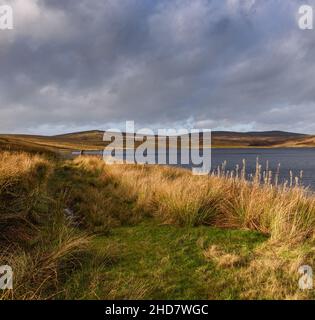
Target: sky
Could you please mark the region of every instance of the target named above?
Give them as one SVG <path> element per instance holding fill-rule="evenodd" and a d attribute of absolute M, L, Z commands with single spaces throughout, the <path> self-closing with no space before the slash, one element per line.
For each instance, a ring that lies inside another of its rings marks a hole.
<path fill-rule="evenodd" d="M 123 128 L 125 121 L 134 120 L 137 128 L 197 128 L 217 130 L 246 131 L 279 130 L 307 133 L 315 133 L 315 30 L 301 30 L 298 25 L 298 9 L 303 3 L 315 6 L 315 0 L 76 0 L 0 0 L 0 4 L 9 4 L 13 7 L 14 30 L 0 30 L 0 133 L 32 133 L 49 135 L 67 132 L 95 129 Z"/>

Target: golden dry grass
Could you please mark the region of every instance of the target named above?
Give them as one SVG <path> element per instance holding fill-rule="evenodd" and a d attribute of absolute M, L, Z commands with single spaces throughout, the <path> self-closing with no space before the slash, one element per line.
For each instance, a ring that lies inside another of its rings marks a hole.
<path fill-rule="evenodd" d="M 219 267 L 225 268 L 229 268 L 241 265 L 242 261 L 241 257 L 237 255 L 229 253 L 226 253 L 221 249 L 214 245 L 212 245 L 212 246 L 205 250 L 204 253 L 204 257 L 208 260 L 212 261 L 213 260 L 217 263 Z"/>
<path fill-rule="evenodd" d="M 68 226 L 58 205 L 58 199 L 51 199 L 47 192 L 48 180 L 54 168 L 54 162 L 38 155 L 32 155 L 25 153 L 1 152 L 0 157 L 0 263 L 14 266 L 14 290 L 0 292 L 0 299 L 46 299 L 55 295 L 62 289 L 59 285 L 65 271 L 70 268 L 75 267 L 76 263 L 75 256 L 88 245 L 89 240 L 88 236 L 73 229 Z"/>
<path fill-rule="evenodd" d="M 197 225 L 206 224 L 229 228 L 240 228 L 258 231 L 270 236 L 272 240 L 286 240 L 290 243 L 299 243 L 305 240 L 314 240 L 315 212 L 315 197 L 302 187 L 285 187 L 246 181 L 238 178 L 212 176 L 206 177 L 193 176 L 190 172 L 182 169 L 152 166 L 112 165 L 105 167 L 107 172 L 113 176 L 132 192 L 137 194 L 138 205 L 161 219 L 166 223 L 171 223 Z M 97 160 L 82 159 L 75 160 L 86 164 L 93 160 L 93 166 L 97 165 Z"/>

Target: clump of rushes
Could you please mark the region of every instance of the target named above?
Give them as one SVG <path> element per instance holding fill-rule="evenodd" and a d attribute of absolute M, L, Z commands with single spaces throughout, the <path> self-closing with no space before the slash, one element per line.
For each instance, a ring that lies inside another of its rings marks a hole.
<path fill-rule="evenodd" d="M 36 218 L 34 208 L 41 200 L 40 194 L 51 168 L 49 161 L 39 156 L 32 156 L 25 153 L 18 153 L 14 154 L 6 152 L 0 154 L 0 238 L 9 240 L 16 239 L 14 240 L 29 238 L 28 231 L 34 232 L 32 223 Z"/>
<path fill-rule="evenodd" d="M 212 225 L 219 211 L 219 205 L 222 195 L 221 191 L 215 188 L 211 188 L 209 184 L 204 182 L 201 178 L 187 176 L 180 179 L 177 179 L 160 185 L 160 189 L 156 193 L 155 201 L 157 201 L 155 215 L 168 223 L 174 223 L 183 226 Z"/>
<path fill-rule="evenodd" d="M 89 237 L 86 233 L 76 230 L 69 225 L 65 218 L 63 210 L 64 206 L 61 198 L 53 198 L 48 191 L 48 186 L 51 176 L 54 172 L 54 162 L 41 156 L 22 153 L 11 153 L 5 152 L 0 154 L 0 265 L 10 265 L 14 271 L 14 291 L 0 291 L 0 299 L 46 299 L 56 296 L 62 290 L 62 283 L 67 275 L 80 266 L 80 253 L 88 247 Z"/>
<path fill-rule="evenodd" d="M 286 185 L 276 185 L 272 182 L 270 170 L 264 172 L 265 179 L 262 179 L 263 175 L 259 163 L 253 180 L 245 180 L 246 163 L 244 165 L 240 175 L 225 172 L 223 167 L 219 170 L 220 176 L 214 173 L 208 177 L 202 177 L 192 176 L 190 172 L 183 169 L 152 166 L 114 165 L 105 167 L 108 174 L 116 178 L 117 183 L 125 187 L 133 195 L 134 205 L 156 217 L 166 223 L 172 223 L 180 225 L 211 225 L 228 228 L 240 228 L 258 231 L 268 235 L 273 239 L 296 239 L 300 241 L 312 238 L 314 234 L 315 220 L 315 197 L 301 186 L 297 185 L 290 188 Z"/>

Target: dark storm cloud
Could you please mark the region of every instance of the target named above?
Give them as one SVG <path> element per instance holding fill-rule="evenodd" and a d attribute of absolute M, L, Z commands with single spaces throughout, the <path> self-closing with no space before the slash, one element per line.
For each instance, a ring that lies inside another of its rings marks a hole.
<path fill-rule="evenodd" d="M 315 57 L 315 31 L 302 31 L 298 29 L 297 16 L 299 5 L 307 3 L 315 5 L 315 1 L 247 0 L 175 0 L 171 1 L 161 0 L 7 0 L 14 7 L 15 21 L 15 31 L 0 31 L 0 126 L 2 132 L 38 132 L 47 133 L 94 128 L 104 129 L 127 120 L 135 120 L 138 124 L 152 127 L 188 125 L 215 129 L 252 130 L 280 129 L 294 131 L 315 132 Z"/>

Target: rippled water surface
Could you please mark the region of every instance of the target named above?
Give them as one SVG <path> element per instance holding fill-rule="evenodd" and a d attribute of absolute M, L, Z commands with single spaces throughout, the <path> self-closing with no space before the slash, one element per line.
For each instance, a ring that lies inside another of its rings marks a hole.
<path fill-rule="evenodd" d="M 303 185 L 312 187 L 315 191 L 315 149 L 305 148 L 289 148 L 284 149 L 212 149 L 212 168 L 215 168 L 226 160 L 228 170 L 233 170 L 237 164 L 242 164 L 242 160 L 246 158 L 247 173 L 255 173 L 256 161 L 257 156 L 264 170 L 266 163 L 268 160 L 270 170 L 275 173 L 280 162 L 280 176 L 281 180 L 289 179 L 291 169 L 294 176 L 299 176 L 302 169 L 303 173 Z"/>

